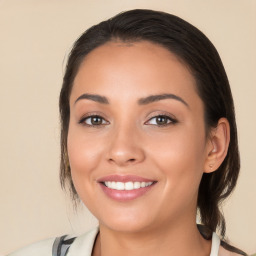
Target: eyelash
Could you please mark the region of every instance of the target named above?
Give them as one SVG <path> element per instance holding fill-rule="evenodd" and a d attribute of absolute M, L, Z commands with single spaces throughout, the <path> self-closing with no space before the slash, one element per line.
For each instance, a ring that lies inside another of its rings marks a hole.
<path fill-rule="evenodd" d="M 78 123 L 89 127 L 94 127 L 98 128 L 105 125 L 109 124 L 109 122 L 107 121 L 101 116 L 97 114 L 93 114 L 86 116 L 82 118 Z M 157 118 L 165 118 L 169 121 L 167 122 L 169 123 L 160 125 L 157 124 L 154 126 L 163 127 L 176 124 L 178 121 L 174 118 L 166 114 L 160 114 L 152 117 L 144 124 L 149 125 L 151 124 L 146 124 L 150 121 Z M 85 121 L 89 119 L 91 119 L 92 122 L 92 118 L 98 118 L 102 120 L 104 123 L 104 121 L 107 123 L 95 125 L 91 124 L 86 124 Z"/>
<path fill-rule="evenodd" d="M 178 121 L 174 118 L 166 114 L 160 114 L 155 116 L 154 116 L 149 119 L 146 123 L 146 124 L 150 121 L 154 119 L 161 118 L 165 118 L 169 121 L 167 122 L 169 123 L 160 125 L 156 124 L 156 126 L 161 127 L 163 127 L 176 124 L 177 122 Z"/>
<path fill-rule="evenodd" d="M 90 114 L 90 115 L 83 117 L 79 122 L 79 124 L 81 124 L 85 126 L 99 128 L 99 127 L 110 123 L 107 121 L 101 116 L 97 114 Z M 85 122 L 86 120 L 91 119 L 92 122 L 92 118 L 98 118 L 105 121 L 107 123 L 105 124 L 97 124 L 99 125 L 87 124 Z"/>

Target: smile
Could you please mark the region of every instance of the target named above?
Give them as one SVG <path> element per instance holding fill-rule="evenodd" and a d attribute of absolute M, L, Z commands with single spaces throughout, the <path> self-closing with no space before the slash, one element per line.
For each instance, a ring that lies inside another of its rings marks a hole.
<path fill-rule="evenodd" d="M 125 182 L 119 182 L 111 181 L 108 181 L 104 182 L 104 184 L 105 186 L 111 189 L 118 190 L 131 190 L 143 188 L 150 186 L 154 183 L 152 182 L 131 182 L 133 181 Z"/>
<path fill-rule="evenodd" d="M 105 195 L 113 200 L 120 201 L 124 202 L 127 201 L 133 200 L 141 197 L 145 194 L 148 194 L 155 186 L 157 182 L 157 181 L 134 175 L 111 175 L 100 178 L 97 181 Z"/>

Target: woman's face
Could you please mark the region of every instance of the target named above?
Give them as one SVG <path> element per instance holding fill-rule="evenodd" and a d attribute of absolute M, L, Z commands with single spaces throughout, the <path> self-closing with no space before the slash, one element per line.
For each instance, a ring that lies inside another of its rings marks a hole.
<path fill-rule="evenodd" d="M 124 231 L 136 231 L 149 230 L 161 226 L 165 227 L 174 223 L 178 224 L 187 221 L 195 221 L 196 205 L 199 184 L 203 173 L 210 143 L 207 142 L 203 115 L 203 104 L 196 91 L 195 81 L 185 65 L 180 62 L 174 55 L 164 48 L 155 44 L 143 41 L 130 44 L 119 42 L 110 42 L 92 51 L 84 60 L 75 79 L 70 98 L 70 120 L 68 136 L 68 152 L 72 177 L 75 187 L 81 199 L 102 225 L 113 230 Z"/>

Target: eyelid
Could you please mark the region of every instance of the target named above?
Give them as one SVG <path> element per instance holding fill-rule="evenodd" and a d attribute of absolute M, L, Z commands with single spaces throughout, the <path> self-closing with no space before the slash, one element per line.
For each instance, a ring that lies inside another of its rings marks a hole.
<path fill-rule="evenodd" d="M 89 127 L 97 127 L 104 126 L 110 123 L 104 115 L 103 113 L 95 112 L 89 112 L 84 115 L 79 119 L 78 123 Z M 167 112 L 161 112 L 155 113 L 155 112 L 149 116 L 147 120 L 144 124 L 149 125 L 151 125 L 147 123 L 154 118 L 161 117 L 159 116 L 166 117 L 171 121 L 169 123 L 160 125 L 154 125 L 157 126 L 167 126 L 172 124 L 176 124 L 178 122 L 177 118 L 173 115 Z M 85 120 L 94 117 L 98 117 L 103 119 L 106 123 L 97 125 L 90 125 L 85 123 Z"/>
<path fill-rule="evenodd" d="M 80 118 L 78 122 L 80 124 L 90 127 L 98 127 L 103 126 L 110 123 L 111 122 L 107 121 L 103 114 L 98 112 L 89 112 L 91 113 L 87 113 Z M 89 125 L 85 123 L 85 120 L 90 118 L 94 118 L 92 117 L 97 117 L 101 118 L 106 122 L 105 124 L 95 125 Z"/>
<path fill-rule="evenodd" d="M 168 123 L 164 125 L 155 125 L 158 126 L 167 126 L 172 124 L 176 124 L 178 121 L 176 117 L 169 113 L 165 112 L 157 112 L 159 113 L 155 113 L 151 115 L 145 123 L 147 125 L 151 125 L 146 123 L 148 123 L 148 122 L 154 118 L 160 117 L 160 116 L 164 117 L 168 117 L 171 122 Z"/>

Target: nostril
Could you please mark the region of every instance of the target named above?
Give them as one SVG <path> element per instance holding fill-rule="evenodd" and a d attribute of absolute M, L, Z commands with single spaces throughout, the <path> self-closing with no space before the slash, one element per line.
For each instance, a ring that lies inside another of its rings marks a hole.
<path fill-rule="evenodd" d="M 127 161 L 124 160 L 122 161 L 122 159 L 120 163 L 120 160 L 119 159 L 115 159 L 111 158 L 108 160 L 111 162 L 115 162 L 120 164 L 122 162 L 124 163 L 132 163 L 136 162 L 136 159 L 134 158 L 126 160 Z"/>
<path fill-rule="evenodd" d="M 130 148 L 129 150 L 125 148 L 121 148 L 115 147 L 117 148 L 111 148 L 107 154 L 106 155 L 106 159 L 109 163 L 114 164 L 114 163 L 118 165 L 124 165 L 135 164 L 140 162 L 144 160 L 145 156 L 143 150 L 142 150 L 139 148 Z"/>

